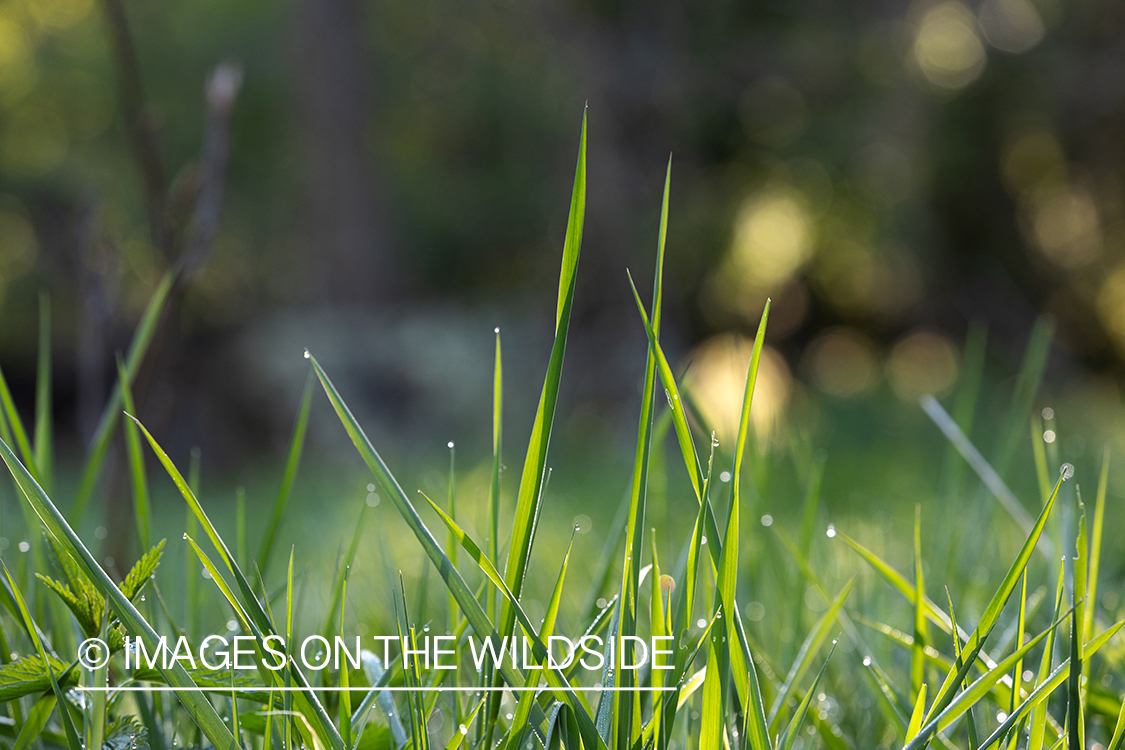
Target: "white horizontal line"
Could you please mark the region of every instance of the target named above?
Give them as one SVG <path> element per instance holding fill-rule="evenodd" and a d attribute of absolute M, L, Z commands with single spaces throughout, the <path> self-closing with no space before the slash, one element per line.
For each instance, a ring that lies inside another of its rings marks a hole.
<path fill-rule="evenodd" d="M 238 692 L 302 692 L 308 690 L 316 692 L 369 692 L 373 688 L 359 687 L 350 688 L 334 687 L 270 687 L 266 686 L 208 687 L 178 688 L 167 686 L 142 687 L 138 686 L 110 687 L 96 687 L 74 686 L 75 689 L 87 692 L 215 692 L 223 693 Z M 670 692 L 678 689 L 674 687 L 583 687 L 553 688 L 548 686 L 536 687 L 474 687 L 468 686 L 446 687 L 416 687 L 395 686 L 379 688 L 378 692 L 536 692 L 544 691 L 549 692 Z"/>

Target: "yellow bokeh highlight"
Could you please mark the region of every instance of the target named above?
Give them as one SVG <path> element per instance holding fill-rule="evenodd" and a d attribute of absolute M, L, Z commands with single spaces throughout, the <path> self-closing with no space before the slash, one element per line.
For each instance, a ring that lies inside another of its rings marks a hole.
<path fill-rule="evenodd" d="M 1039 194 L 1032 202 L 1031 208 L 1034 238 L 1039 249 L 1052 261 L 1065 269 L 1075 269 L 1085 266 L 1100 257 L 1103 245 L 1098 210 L 1093 198 L 1086 190 L 1072 186 Z"/>
<path fill-rule="evenodd" d="M 914 59 L 925 76 L 930 82 L 942 88 L 959 89 L 974 81 L 983 70 L 986 60 L 986 54 L 978 34 L 975 17 L 965 6 L 958 2 L 949 1 L 939 4 L 925 12 L 918 24 L 912 52 Z"/>
<path fill-rule="evenodd" d="M 805 352 L 802 363 L 812 383 L 820 390 L 830 395 L 841 398 L 852 398 L 868 392 L 879 380 L 878 350 L 870 339 L 858 331 L 844 326 L 827 330 L 812 342 Z"/>
<path fill-rule="evenodd" d="M 926 331 L 917 331 L 909 334 L 894 345 L 886 363 L 886 374 L 893 391 L 904 401 L 915 403 L 924 394 L 940 396 L 949 391 L 957 381 L 960 365 L 957 349 L 949 339 L 937 333 Z"/>
<path fill-rule="evenodd" d="M 721 444 L 732 447 L 737 436 L 746 381 L 753 345 L 753 340 L 732 332 L 707 339 L 693 351 L 685 385 L 689 390 L 702 418 L 715 433 Z M 772 434 L 789 401 L 793 381 L 788 366 L 777 351 L 768 346 L 763 348 L 751 411 L 752 426 L 759 440 L 764 440 Z"/>
<path fill-rule="evenodd" d="M 736 217 L 731 253 L 732 270 L 741 276 L 748 287 L 766 290 L 777 289 L 792 277 L 811 256 L 814 238 L 814 228 L 812 220 L 800 194 L 792 190 L 772 189 L 751 197 L 744 202 Z"/>

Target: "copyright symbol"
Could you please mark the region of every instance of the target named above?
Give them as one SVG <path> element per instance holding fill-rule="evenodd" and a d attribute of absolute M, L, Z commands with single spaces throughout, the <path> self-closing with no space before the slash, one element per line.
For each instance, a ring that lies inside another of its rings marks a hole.
<path fill-rule="evenodd" d="M 91 670 L 98 670 L 107 664 L 110 658 L 110 650 L 106 642 L 98 638 L 90 638 L 85 640 L 79 645 L 78 652 L 78 660 L 84 668 Z"/>

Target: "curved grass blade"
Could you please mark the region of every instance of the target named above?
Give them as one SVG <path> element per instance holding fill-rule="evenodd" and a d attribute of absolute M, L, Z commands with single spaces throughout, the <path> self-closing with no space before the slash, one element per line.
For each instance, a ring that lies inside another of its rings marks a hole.
<path fill-rule="evenodd" d="M 34 645 L 42 663 L 45 667 L 48 675 L 52 691 L 57 701 L 57 705 L 70 750 L 82 750 L 82 745 L 70 715 L 68 704 L 57 680 L 54 670 L 43 643 L 38 634 L 36 625 L 17 585 L 6 565 L 0 559 L 0 568 L 5 576 L 27 630 L 31 633 Z"/>
<path fill-rule="evenodd" d="M 135 521 L 141 550 L 150 549 L 151 527 L 151 514 L 148 487 L 140 438 L 136 424 L 130 420 L 125 420 L 123 424 L 125 435 L 127 457 L 129 465 L 133 494 Z M 129 413 L 135 413 L 135 407 L 124 362 L 118 353 L 117 358 L 118 381 L 124 408 Z"/>
<path fill-rule="evenodd" d="M 782 707 L 786 704 L 790 693 L 808 669 L 815 655 L 827 638 L 833 623 L 859 577 L 854 575 L 844 586 L 827 608 L 810 631 L 802 645 L 782 686 L 771 705 L 768 720 L 771 730 L 776 731 Z"/>
<path fill-rule="evenodd" d="M 469 624 L 480 638 L 500 636 L 460 574 L 453 566 L 389 470 L 317 361 L 313 356 L 311 361 L 324 390 L 350 438 L 376 479 L 388 493 L 392 502 L 417 539 L 456 599 Z M 560 697 L 565 696 L 564 702 L 574 710 L 582 731 L 584 744 L 592 748 L 605 746 L 588 715 L 567 685 L 564 677 L 555 670 L 547 671 L 548 682 L 557 682 L 553 686 Z M 507 663 L 501 662 L 498 672 L 509 685 L 517 686 L 523 684 L 522 676 Z M 539 711 L 535 718 L 538 725 L 544 719 Z M 516 615 L 512 609 L 513 624 Z"/>
<path fill-rule="evenodd" d="M 1061 663 L 1046 679 L 1041 681 L 1028 697 L 1020 705 L 980 746 L 977 750 L 985 750 L 1008 734 L 1027 712 L 1044 704 L 1046 698 L 1070 676 L 1070 658 Z M 1108 628 L 1083 646 L 1083 651 L 1091 657 L 1125 625 L 1125 619 Z M 1066 738 L 1065 731 L 1059 742 Z"/>
<path fill-rule="evenodd" d="M 906 742 L 909 743 L 913 738 L 917 736 L 922 726 L 925 714 L 926 702 L 926 686 L 924 682 L 918 689 L 915 704 L 906 731 Z"/>
<path fill-rule="evenodd" d="M 102 413 L 92 438 L 75 500 L 69 515 L 76 525 L 80 523 L 98 479 L 122 405 L 121 389 L 115 386 Z M 134 382 L 151 342 L 156 326 L 165 307 L 178 271 L 173 269 L 166 273 L 156 288 L 136 329 L 125 359 L 129 383 Z"/>
<path fill-rule="evenodd" d="M 51 359 L 51 309 L 48 293 L 44 290 L 39 293 L 39 330 L 35 409 L 34 442 L 35 461 L 39 474 L 41 484 L 48 493 L 53 492 L 53 448 L 51 394 Z"/>
<path fill-rule="evenodd" d="M 296 477 L 302 453 L 308 425 L 311 402 L 316 381 L 314 374 L 310 370 L 298 411 L 294 426 L 281 483 L 269 522 L 264 533 L 258 552 L 258 564 L 263 573 L 267 571 L 277 533 L 283 520 Z"/>
<path fill-rule="evenodd" d="M 272 624 L 226 544 L 202 507 L 188 483 L 170 458 L 147 429 L 134 416 L 128 415 L 140 428 L 160 462 L 187 503 L 192 514 L 201 525 L 226 567 L 233 577 L 245 603 L 243 619 L 248 630 L 261 640 L 270 635 L 276 635 Z M 310 719 L 317 734 L 335 750 L 346 750 L 337 730 L 330 720 L 323 706 L 312 691 L 302 672 L 298 669 L 290 669 L 302 690 L 296 693 L 298 699 L 306 702 L 311 714 Z"/>
<path fill-rule="evenodd" d="M 58 509 L 7 445 L 0 440 L 0 454 L 15 478 L 25 496 L 50 532 L 82 567 L 91 582 L 108 601 L 110 607 L 126 631 L 143 640 L 150 651 L 156 652 L 158 636 L 124 594 L 97 563 Z M 176 696 L 189 714 L 217 750 L 237 750 L 237 743 L 214 709 L 202 694 L 195 690 L 196 686 L 182 666 L 177 662 L 169 669 L 160 671 L 168 685 L 176 689 Z"/>
<path fill-rule="evenodd" d="M 778 750 L 792 750 L 796 742 L 803 721 L 808 712 L 809 707 L 816 693 L 816 689 L 825 671 L 837 645 L 837 640 L 833 640 L 832 647 L 816 677 L 798 707 L 786 729 L 778 740 L 777 746 Z"/>
<path fill-rule="evenodd" d="M 1123 698 L 1121 706 L 1112 736 L 1107 746 L 1107 750 L 1120 750 L 1125 742 L 1125 698 Z"/>

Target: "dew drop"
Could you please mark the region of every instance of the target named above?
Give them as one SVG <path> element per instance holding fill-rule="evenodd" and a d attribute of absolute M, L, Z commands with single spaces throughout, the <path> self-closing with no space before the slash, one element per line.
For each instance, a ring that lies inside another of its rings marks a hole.
<path fill-rule="evenodd" d="M 498 334 L 500 332 L 500 328 L 498 326 L 494 328 L 494 333 Z"/>
<path fill-rule="evenodd" d="M 1060 468 L 1060 474 L 1063 481 L 1067 481 L 1073 476 L 1074 472 L 1074 468 L 1072 464 L 1068 463 L 1064 463 Z"/>
<path fill-rule="evenodd" d="M 303 355 L 305 359 L 309 359 L 311 355 L 310 354 L 309 350 L 306 348 Z"/>
<path fill-rule="evenodd" d="M 836 535 L 836 530 L 833 524 L 829 524 L 826 530 L 826 536 L 833 539 Z"/>
<path fill-rule="evenodd" d="M 459 725 L 459 731 L 462 736 L 463 736 L 467 735 L 468 731 L 468 727 L 464 724 Z"/>
<path fill-rule="evenodd" d="M 183 535 L 183 540 L 187 540 L 188 538 L 188 536 L 186 532 Z"/>
<path fill-rule="evenodd" d="M 447 444 L 447 447 L 452 449 L 454 446 L 455 445 L 453 441 L 449 441 Z"/>
<path fill-rule="evenodd" d="M 868 656 L 863 658 L 863 665 L 866 666 L 870 666 L 871 664 L 871 658 Z"/>

